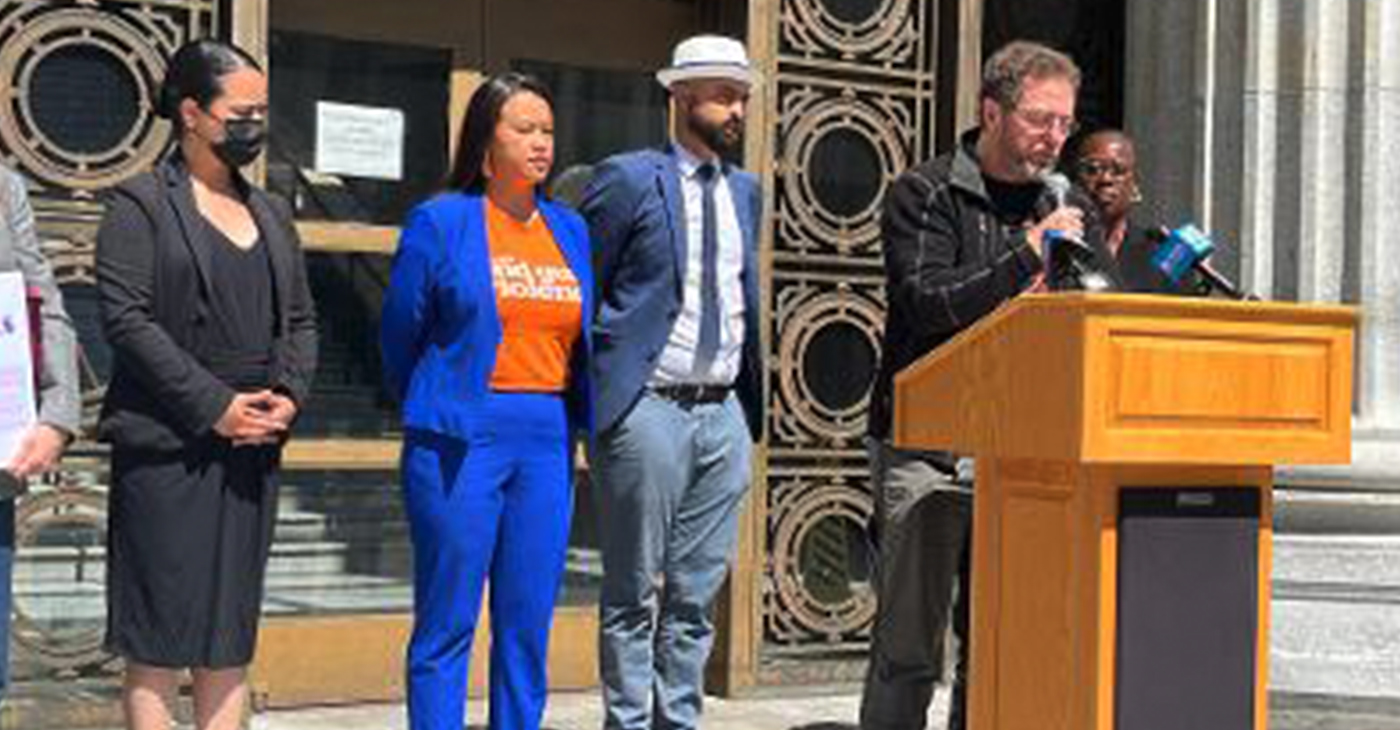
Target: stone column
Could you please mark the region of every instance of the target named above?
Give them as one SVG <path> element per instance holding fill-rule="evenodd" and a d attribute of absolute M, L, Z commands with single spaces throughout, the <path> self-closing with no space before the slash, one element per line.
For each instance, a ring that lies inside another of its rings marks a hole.
<path fill-rule="evenodd" d="M 1280 88 L 1277 60 L 1279 52 L 1279 0 L 1255 0 L 1247 17 L 1246 46 L 1251 52 L 1244 54 L 1246 59 L 1243 142 L 1242 149 L 1244 167 L 1256 173 L 1243 177 L 1240 240 L 1240 284 L 1263 298 L 1272 298 L 1274 290 L 1274 212 L 1276 205 L 1276 175 L 1272 173 L 1275 163 L 1279 130 L 1278 115 Z"/>
<path fill-rule="evenodd" d="M 1174 225 L 1202 214 L 1207 126 L 1204 119 L 1210 106 L 1205 75 L 1197 71 L 1206 64 L 1202 54 L 1209 49 L 1206 19 L 1214 0 L 1189 0 L 1178 2 L 1157 2 L 1153 0 L 1128 0 L 1125 85 L 1125 114 L 1127 131 L 1139 140 L 1139 178 L 1146 198 L 1142 215 L 1149 220 Z"/>
<path fill-rule="evenodd" d="M 1400 391 L 1400 207 L 1395 196 L 1400 187 L 1400 0 L 1369 0 L 1364 3 L 1364 32 L 1360 45 L 1362 84 L 1358 114 L 1360 137 L 1358 160 L 1360 180 L 1358 286 L 1364 321 L 1358 344 L 1358 431 L 1370 441 L 1387 441 L 1377 451 L 1389 448 L 1391 460 L 1400 461 Z"/>
<path fill-rule="evenodd" d="M 1169 3 L 1127 0 L 1126 130 L 1139 140 L 1139 171 L 1146 201 L 1140 217 L 1153 223 L 1175 226 L 1191 222 L 1212 233 L 1220 246 L 1214 265 L 1233 276 L 1240 262 L 1244 186 L 1246 98 L 1245 5 L 1221 0 L 1196 0 Z"/>
<path fill-rule="evenodd" d="M 1340 302 L 1347 233 L 1348 184 L 1346 174 L 1349 162 L 1346 142 L 1348 107 L 1348 74 L 1349 48 L 1347 3 L 1334 0 L 1310 0 L 1299 3 L 1287 3 L 1302 12 L 1281 14 L 1285 22 L 1286 54 L 1281 61 L 1288 71 L 1301 70 L 1301 78 L 1284 78 L 1299 101 L 1299 155 L 1296 204 L 1280 211 L 1297 210 L 1296 217 L 1287 215 L 1282 219 L 1287 223 L 1275 232 L 1283 236 L 1296 229 L 1297 268 L 1296 297 L 1300 302 Z"/>

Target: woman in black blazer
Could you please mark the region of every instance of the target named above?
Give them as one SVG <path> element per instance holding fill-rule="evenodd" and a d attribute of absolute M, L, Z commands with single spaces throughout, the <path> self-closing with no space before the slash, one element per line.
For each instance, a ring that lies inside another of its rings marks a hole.
<path fill-rule="evenodd" d="M 266 134 L 267 80 L 254 59 L 233 46 L 206 40 L 189 43 L 173 56 L 158 105 L 175 126 L 179 147 L 155 170 L 122 184 L 112 193 L 98 237 L 96 266 L 104 329 L 115 358 L 98 434 L 112 445 L 107 584 L 107 648 L 126 659 L 124 702 L 128 729 L 168 728 L 179 670 L 192 671 L 196 724 L 201 730 L 239 727 L 246 697 L 245 670 L 252 658 L 277 502 L 277 476 L 281 446 L 306 397 L 315 366 L 317 333 L 301 250 L 289 210 L 246 181 L 238 170 L 258 156 Z"/>

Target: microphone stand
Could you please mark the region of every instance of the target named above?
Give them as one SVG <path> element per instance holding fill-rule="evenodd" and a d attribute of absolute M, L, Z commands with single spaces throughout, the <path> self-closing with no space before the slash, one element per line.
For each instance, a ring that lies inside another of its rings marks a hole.
<path fill-rule="evenodd" d="M 1230 298 L 1239 301 L 1259 301 L 1258 297 L 1252 294 L 1245 293 L 1221 274 L 1214 270 L 1205 260 L 1197 262 L 1194 268 L 1207 283 L 1209 289 L 1220 292 Z"/>

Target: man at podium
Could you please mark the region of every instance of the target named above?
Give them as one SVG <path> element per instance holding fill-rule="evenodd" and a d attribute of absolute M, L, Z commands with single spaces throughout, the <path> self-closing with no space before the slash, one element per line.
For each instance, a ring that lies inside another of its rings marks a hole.
<path fill-rule="evenodd" d="M 910 169 L 895 180 L 884 203 L 882 222 L 888 302 L 882 361 L 869 414 L 869 441 L 878 528 L 877 612 L 861 711 L 862 730 L 923 730 L 935 682 L 944 678 L 944 638 L 951 620 L 960 654 L 950 680 L 953 692 L 949 730 L 963 729 L 969 586 L 969 538 L 972 510 L 971 463 L 948 453 L 900 450 L 891 445 L 893 375 L 1019 293 L 1043 287 L 1043 238 L 1053 229 L 1099 253 L 1103 237 L 1090 215 L 1093 203 L 1052 175 L 1067 137 L 1072 133 L 1080 72 L 1069 57 L 1045 46 L 1017 40 L 999 50 L 985 63 L 980 94 L 980 127 L 965 133 L 954 151 Z"/>

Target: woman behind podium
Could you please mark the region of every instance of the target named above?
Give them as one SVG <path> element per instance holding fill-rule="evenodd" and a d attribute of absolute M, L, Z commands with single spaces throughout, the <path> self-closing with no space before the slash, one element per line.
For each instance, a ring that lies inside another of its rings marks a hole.
<path fill-rule="evenodd" d="M 230 730 L 240 725 L 246 700 L 245 671 L 253 656 L 266 566 L 275 523 L 280 452 L 290 427 L 306 398 L 316 359 L 316 326 L 300 245 L 288 210 L 245 179 L 239 170 L 258 157 L 266 137 L 267 81 L 257 62 L 240 48 L 205 39 L 182 46 L 172 58 L 156 107 L 173 124 L 178 145 L 166 161 L 114 190 L 98 235 L 96 264 L 104 330 L 115 357 L 98 436 L 112 444 L 107 583 L 107 649 L 126 659 L 123 703 L 128 729 L 167 730 L 180 671 L 190 670 L 196 721 L 199 730 Z"/>
<path fill-rule="evenodd" d="M 1153 230 L 1134 219 L 1134 210 L 1143 200 L 1136 169 L 1136 154 L 1134 142 L 1126 133 L 1115 129 L 1101 129 L 1085 136 L 1076 147 L 1072 168 L 1076 181 L 1094 201 L 1105 232 L 1105 245 L 1112 255 L 1112 278 L 1120 283 L 1124 290 L 1139 293 L 1182 294 L 1196 292 L 1199 278 L 1192 271 L 1174 283 L 1153 264 L 1152 257 L 1160 243 Z"/>

